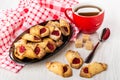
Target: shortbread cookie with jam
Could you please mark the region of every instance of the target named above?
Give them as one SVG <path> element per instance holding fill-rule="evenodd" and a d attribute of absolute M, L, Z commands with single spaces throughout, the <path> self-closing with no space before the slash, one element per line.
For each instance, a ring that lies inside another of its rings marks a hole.
<path fill-rule="evenodd" d="M 69 24 L 66 20 L 60 19 L 60 29 L 63 35 L 66 36 L 70 35 L 70 25 Z"/>
<path fill-rule="evenodd" d="M 90 78 L 99 73 L 106 70 L 107 68 L 107 64 L 98 62 L 94 62 L 92 63 L 91 63 L 83 67 L 82 68 L 80 72 L 80 75 L 81 77 Z"/>
<path fill-rule="evenodd" d="M 81 67 L 83 63 L 83 60 L 77 51 L 68 50 L 65 55 L 67 60 L 68 60 L 69 63 L 72 68 L 76 68 L 77 69 Z"/>
<path fill-rule="evenodd" d="M 54 73 L 63 77 L 68 77 L 72 76 L 72 70 L 68 64 L 64 64 L 60 62 L 54 61 L 56 62 L 48 62 L 47 61 L 46 66 L 48 69 L 49 70 Z"/>
<path fill-rule="evenodd" d="M 23 35 L 22 38 L 22 39 L 33 42 L 41 42 L 41 38 L 39 36 L 33 35 L 27 33 Z"/>
<path fill-rule="evenodd" d="M 50 38 L 46 38 L 44 40 L 43 38 L 43 42 L 46 44 L 45 50 L 47 53 L 51 53 L 55 51 L 56 47 L 55 41 Z"/>

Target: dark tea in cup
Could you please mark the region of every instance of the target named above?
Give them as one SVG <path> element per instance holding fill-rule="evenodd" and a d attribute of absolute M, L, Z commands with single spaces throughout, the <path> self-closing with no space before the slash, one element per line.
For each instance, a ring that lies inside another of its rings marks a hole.
<path fill-rule="evenodd" d="M 75 9 L 75 13 L 79 14 L 77 15 L 86 16 L 94 16 L 99 14 L 102 10 L 98 7 L 90 5 L 84 5 L 86 6 L 79 7 Z"/>
<path fill-rule="evenodd" d="M 104 12 L 103 8 L 99 7 L 98 6 L 100 5 L 95 5 L 87 3 L 82 3 L 84 4 L 78 4 L 72 7 L 73 8 L 68 8 L 65 10 L 65 14 L 67 18 L 77 26 L 81 32 L 86 33 L 92 33 L 96 32 L 96 31 L 101 25 L 103 21 L 104 17 Z M 70 15 L 69 15 L 67 11 L 71 11 L 72 13 L 73 18 L 72 19 Z"/>

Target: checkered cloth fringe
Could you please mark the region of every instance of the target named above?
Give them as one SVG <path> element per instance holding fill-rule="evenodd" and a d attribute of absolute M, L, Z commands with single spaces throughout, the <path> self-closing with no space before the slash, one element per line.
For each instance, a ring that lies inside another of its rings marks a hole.
<path fill-rule="evenodd" d="M 18 8 L 14 9 L 7 10 L 5 11 L 1 11 L 0 14 L 0 67 L 4 67 L 3 68 L 14 72 L 18 72 L 22 69 L 24 65 L 16 63 L 10 59 L 8 55 L 9 53 L 9 49 L 12 43 L 15 39 L 18 36 L 27 29 L 36 24 L 40 23 L 44 21 L 58 19 L 62 18 L 66 19 L 64 12 L 65 8 L 71 7 L 73 5 L 78 3 L 77 1 L 73 0 L 20 0 L 19 5 L 18 3 Z M 75 39 L 78 32 L 79 32 L 77 28 L 73 25 L 74 29 L 74 34 L 71 40 L 73 40 Z"/>

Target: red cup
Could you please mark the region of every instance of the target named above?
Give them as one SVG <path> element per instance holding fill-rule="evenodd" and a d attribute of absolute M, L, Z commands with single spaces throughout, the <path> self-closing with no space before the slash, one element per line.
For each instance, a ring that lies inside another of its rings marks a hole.
<path fill-rule="evenodd" d="M 103 21 L 104 17 L 104 12 L 103 8 L 101 8 L 95 5 L 86 3 L 82 3 L 84 4 L 78 4 L 74 6 L 71 8 L 66 8 L 65 12 L 64 12 L 67 18 L 78 27 L 79 30 L 84 33 L 89 33 L 87 34 L 92 33 L 96 32 L 97 29 L 98 31 L 98 29 L 101 25 Z M 84 15 L 79 15 L 76 10 L 79 9 L 79 10 L 82 9 L 82 7 L 86 8 L 85 7 L 89 9 L 90 8 L 94 8 L 99 10 L 99 13 L 96 15 L 90 15 L 92 16 L 88 15 L 90 16 L 86 15 L 88 16 Z M 68 13 L 68 12 L 72 12 L 72 19 L 70 16 Z"/>

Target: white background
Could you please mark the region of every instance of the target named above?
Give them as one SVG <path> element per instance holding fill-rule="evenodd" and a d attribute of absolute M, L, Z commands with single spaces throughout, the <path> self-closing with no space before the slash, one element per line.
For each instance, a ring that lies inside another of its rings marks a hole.
<path fill-rule="evenodd" d="M 96 52 L 96 54 L 94 57 L 93 61 L 104 62 L 108 64 L 108 68 L 107 71 L 103 72 L 102 73 L 97 75 L 92 78 L 88 79 L 80 77 L 79 75 L 80 69 L 72 69 L 73 71 L 73 76 L 69 78 L 63 78 L 59 76 L 54 74 L 46 69 L 45 63 L 48 61 L 59 61 L 64 63 L 68 63 L 67 62 L 64 55 L 66 50 L 70 49 L 78 51 L 83 58 L 84 60 L 87 55 L 88 55 L 90 51 L 87 51 L 83 48 L 81 49 L 77 49 L 74 47 L 74 43 L 70 43 L 63 49 L 58 53 L 50 58 L 41 62 L 40 62 L 33 64 L 26 65 L 22 70 L 18 73 L 17 74 L 0 68 L 0 80 L 120 80 L 120 75 L 119 77 L 120 71 L 120 35 L 120 4 L 118 0 L 94 0 L 95 4 L 96 3 L 101 3 L 105 10 L 105 16 L 104 21 L 102 25 L 99 29 L 96 34 L 91 35 L 92 40 L 95 42 L 96 42 L 98 38 L 98 34 L 100 34 L 101 30 L 105 27 L 109 27 L 111 31 L 111 34 L 109 39 L 99 46 L 99 47 Z M 1 0 L 0 3 L 0 11 L 3 10 L 12 8 L 16 8 L 19 1 L 17 0 Z M 84 2 L 93 1 L 93 0 L 79 0 L 80 3 Z"/>

